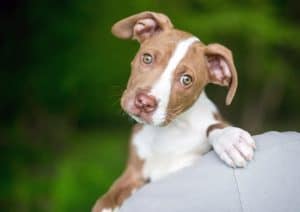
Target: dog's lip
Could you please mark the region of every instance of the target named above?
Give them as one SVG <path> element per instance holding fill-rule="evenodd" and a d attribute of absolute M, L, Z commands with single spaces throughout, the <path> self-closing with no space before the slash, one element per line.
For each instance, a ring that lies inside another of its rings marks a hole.
<path fill-rule="evenodd" d="M 138 122 L 140 123 L 147 124 L 152 124 L 152 120 L 151 115 L 153 114 L 146 113 L 142 111 L 138 111 L 139 110 L 135 111 L 130 111 L 132 112 L 127 111 L 128 115 L 130 116 Z"/>
<path fill-rule="evenodd" d="M 127 112 L 129 116 L 137 122 L 141 124 L 152 125 L 158 127 L 164 127 L 168 125 L 171 121 L 172 120 L 167 120 L 160 122 L 162 123 L 156 124 L 154 123 L 151 117 L 146 116 L 146 117 L 142 115 L 142 117 L 140 113 L 136 115 L 135 115 L 132 113 Z"/>
<path fill-rule="evenodd" d="M 121 105 L 124 112 L 126 113 L 133 119 L 139 123 L 143 124 L 152 125 L 154 124 L 152 118 L 153 115 L 155 111 L 149 112 L 145 112 L 142 110 L 138 108 L 133 104 L 133 100 L 130 100 L 130 99 L 126 101 L 123 101 Z"/>

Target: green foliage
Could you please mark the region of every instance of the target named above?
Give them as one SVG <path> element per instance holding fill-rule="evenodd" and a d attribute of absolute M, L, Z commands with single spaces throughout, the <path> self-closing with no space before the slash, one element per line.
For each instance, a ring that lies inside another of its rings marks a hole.
<path fill-rule="evenodd" d="M 128 133 L 122 133 L 109 131 L 97 133 L 91 132 L 76 135 L 74 140 L 76 143 L 71 151 L 61 159 L 57 165 L 57 172 L 53 182 L 51 194 L 52 200 L 55 204 L 51 211 L 86 211 L 90 210 L 91 206 L 101 193 L 105 193 L 108 188 L 108 185 L 112 183 L 112 179 L 117 178 L 125 164 L 127 152 L 127 141 Z M 84 144 L 84 150 L 82 147 Z"/>
<path fill-rule="evenodd" d="M 13 176 L 10 190 L 11 200 L 14 204 L 9 207 L 13 211 L 63 211 L 86 211 L 90 210 L 91 206 L 98 197 L 107 190 L 113 179 L 117 177 L 121 172 L 126 160 L 128 130 L 126 133 L 118 131 L 114 131 L 110 130 L 106 131 L 100 130 L 99 132 L 91 131 L 86 131 L 78 133 L 74 133 L 66 139 L 72 143 L 63 154 L 55 155 L 45 160 L 37 167 L 33 168 L 25 164 L 21 164 L 21 169 L 15 170 L 18 175 Z M 36 165 L 41 162 L 41 155 L 39 161 L 35 160 L 31 161 Z"/>

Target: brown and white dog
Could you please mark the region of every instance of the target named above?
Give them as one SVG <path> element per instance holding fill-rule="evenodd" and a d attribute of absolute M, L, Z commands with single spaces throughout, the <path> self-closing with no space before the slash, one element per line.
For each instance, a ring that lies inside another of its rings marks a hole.
<path fill-rule="evenodd" d="M 137 189 L 149 182 L 154 181 L 192 164 L 204 154 L 213 148 L 222 160 L 232 167 L 244 167 L 253 157 L 255 143 L 249 133 L 239 128 L 231 126 L 222 120 L 216 107 L 203 91 L 206 84 L 211 83 L 230 87 L 226 99 L 226 105 L 230 104 L 235 94 L 238 82 L 232 55 L 230 50 L 219 44 L 213 44 L 205 45 L 196 37 L 186 32 L 174 28 L 168 17 L 163 14 L 152 12 L 142 12 L 119 21 L 112 28 L 112 33 L 119 38 L 126 39 L 136 39 L 140 44 L 140 49 L 131 63 L 132 69 L 130 78 L 121 100 L 121 106 L 130 116 L 139 123 L 134 126 L 130 144 L 130 153 L 127 167 L 124 173 L 111 187 L 107 193 L 98 200 L 93 208 L 92 212 L 104 212 L 117 211 L 120 205 Z"/>

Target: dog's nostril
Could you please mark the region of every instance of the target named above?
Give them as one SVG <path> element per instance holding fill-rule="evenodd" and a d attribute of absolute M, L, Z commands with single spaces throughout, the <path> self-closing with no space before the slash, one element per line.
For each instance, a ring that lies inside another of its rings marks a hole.
<path fill-rule="evenodd" d="M 154 97 L 146 94 L 144 93 L 140 93 L 136 95 L 135 106 L 140 109 L 147 113 L 153 112 L 156 108 L 157 107 L 157 103 Z"/>
<path fill-rule="evenodd" d="M 145 105 L 145 107 L 143 108 L 145 112 L 149 113 L 154 111 L 156 108 L 154 105 Z"/>
<path fill-rule="evenodd" d="M 136 105 L 141 106 L 142 108 L 143 104 L 143 100 L 140 98 L 136 98 L 136 102 L 135 100 Z"/>

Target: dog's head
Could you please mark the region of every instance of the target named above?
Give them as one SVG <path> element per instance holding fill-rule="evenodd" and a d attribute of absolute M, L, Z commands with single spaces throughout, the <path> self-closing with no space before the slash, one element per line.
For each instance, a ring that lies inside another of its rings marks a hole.
<path fill-rule="evenodd" d="M 189 108 L 198 98 L 207 83 L 214 83 L 223 86 L 228 86 L 229 90 L 226 99 L 226 104 L 229 105 L 234 97 L 237 86 L 237 75 L 232 56 L 231 51 L 225 47 L 219 44 L 213 44 L 205 45 L 192 35 L 186 32 L 175 29 L 168 17 L 162 14 L 151 12 L 143 12 L 124 19 L 116 23 L 112 28 L 112 33 L 116 36 L 123 39 L 136 39 L 140 44 L 140 49 L 131 63 L 131 75 L 126 89 L 123 94 L 121 101 L 122 108 L 132 117 L 139 122 L 159 126 L 166 125 L 177 116 Z"/>

